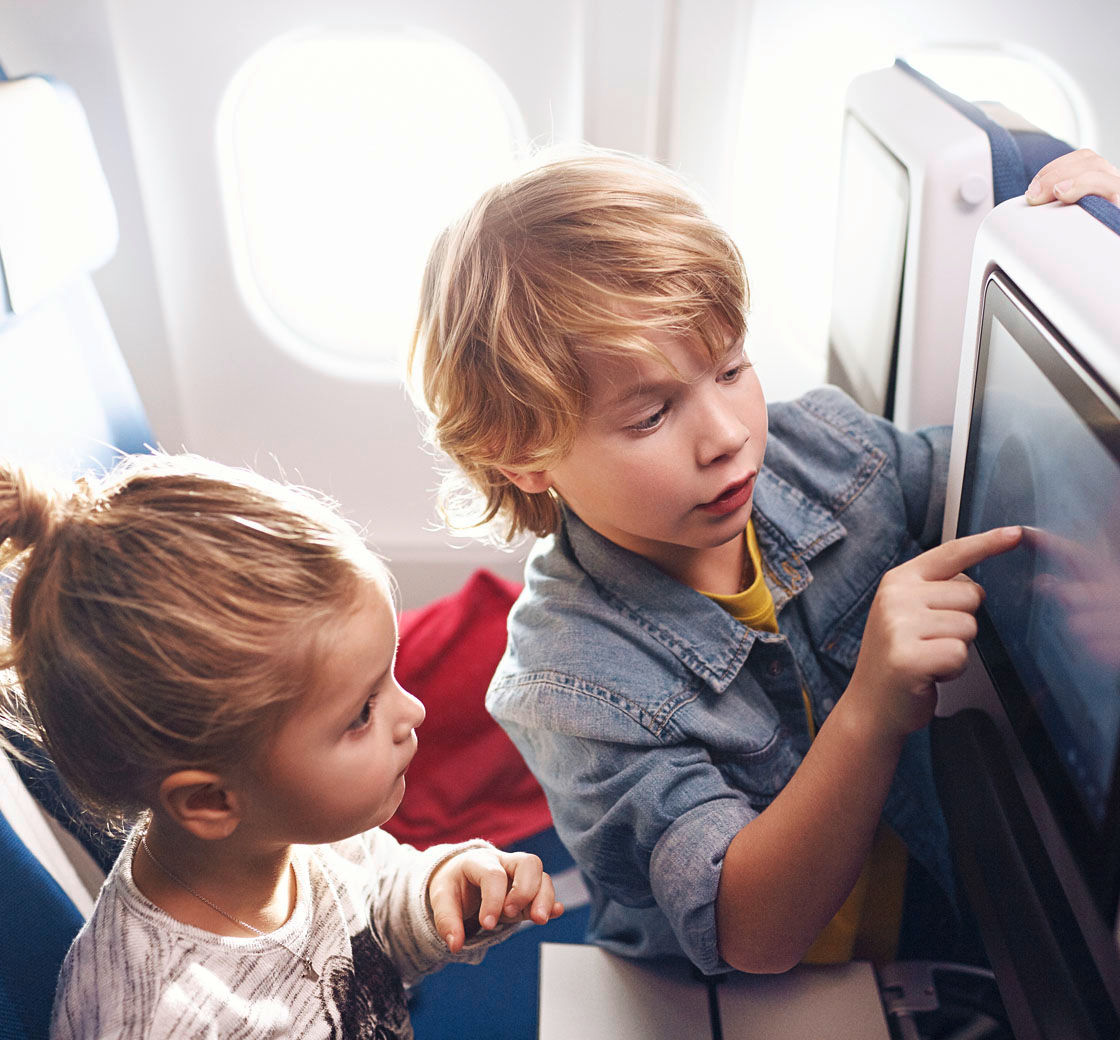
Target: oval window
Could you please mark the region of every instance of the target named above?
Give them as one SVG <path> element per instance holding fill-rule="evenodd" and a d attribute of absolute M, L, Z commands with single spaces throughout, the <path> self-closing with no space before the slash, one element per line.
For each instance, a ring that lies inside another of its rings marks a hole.
<path fill-rule="evenodd" d="M 376 378 L 398 377 L 414 326 L 422 267 L 434 236 L 479 193 L 511 170 L 526 141 L 523 121 L 505 85 L 479 57 L 459 44 L 431 36 L 404 33 L 323 35 L 278 41 L 257 52 L 238 72 L 223 97 L 218 123 L 218 156 L 227 223 L 238 284 L 254 318 L 272 339 L 315 365 Z"/>

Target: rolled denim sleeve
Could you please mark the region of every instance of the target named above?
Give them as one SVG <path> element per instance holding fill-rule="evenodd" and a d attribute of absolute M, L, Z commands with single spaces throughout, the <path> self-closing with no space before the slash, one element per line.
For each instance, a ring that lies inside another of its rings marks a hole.
<path fill-rule="evenodd" d="M 644 908 L 656 905 L 669 923 L 682 950 L 701 970 L 711 973 L 725 967 L 718 955 L 715 904 L 724 857 L 734 835 L 757 815 L 744 794 L 730 787 L 704 747 L 694 742 L 672 745 L 628 745 L 532 728 L 500 720 L 546 791 L 558 833 L 600 894 L 626 907 Z"/>

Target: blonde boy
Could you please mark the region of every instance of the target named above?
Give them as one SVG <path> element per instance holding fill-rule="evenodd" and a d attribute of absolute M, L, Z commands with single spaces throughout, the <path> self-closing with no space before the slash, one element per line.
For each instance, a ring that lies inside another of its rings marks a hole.
<path fill-rule="evenodd" d="M 801 961 L 894 956 L 901 931 L 907 951 L 951 946 L 957 919 L 946 832 L 931 777 L 925 728 L 935 704 L 934 682 L 961 670 L 982 592 L 961 570 L 1018 542 L 1017 527 L 933 547 L 941 526 L 947 430 L 904 433 L 829 389 L 768 409 L 744 349 L 747 290 L 739 251 L 680 182 L 662 167 L 632 157 L 592 153 L 549 163 L 488 192 L 436 244 L 429 260 L 411 366 L 419 369 L 434 440 L 462 470 L 444 502 L 453 521 L 496 524 L 509 539 L 527 530 L 541 537 L 527 564 L 526 588 L 510 615 L 508 649 L 489 690 L 487 706 L 520 748 L 548 795 L 556 826 L 588 879 L 593 898 L 591 937 L 617 951 L 636 956 L 686 955 L 702 970 L 782 971 Z M 923 927 L 910 908 L 922 906 L 943 929 Z"/>

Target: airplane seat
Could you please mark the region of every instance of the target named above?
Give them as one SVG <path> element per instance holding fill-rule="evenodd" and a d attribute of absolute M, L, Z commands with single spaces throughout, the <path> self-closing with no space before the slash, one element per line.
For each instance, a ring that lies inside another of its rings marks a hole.
<path fill-rule="evenodd" d="M 987 134 L 992 156 L 993 206 L 1012 198 L 1023 195 L 1035 174 L 1050 161 L 1073 150 L 1069 144 L 1038 129 L 999 104 L 983 102 L 971 103 L 950 92 L 918 71 L 900 58 L 894 64 L 940 97 Z"/>
<path fill-rule="evenodd" d="M 990 209 L 1014 197 L 1021 197 L 1040 168 L 1072 148 L 997 102 L 963 100 L 900 59 L 890 67 L 858 75 L 848 87 L 845 110 L 827 376 L 870 411 L 891 418 L 904 429 L 951 422 L 956 389 L 957 361 L 968 288 L 967 271 L 977 227 Z"/>
<path fill-rule="evenodd" d="M 83 922 L 83 916 L 50 873 L 22 841 L 4 815 L 0 812 L 0 862 L 4 880 L 0 896 L 0 1039 L 5 1040 L 38 1040 L 47 1036 L 57 973 L 69 945 Z"/>
<path fill-rule="evenodd" d="M 40 74 L 8 79 L 0 69 L 0 381 L 5 401 L 0 413 L 0 454 L 69 477 L 106 469 L 120 452 L 141 452 L 154 441 L 140 399 L 89 274 L 114 253 L 118 235 L 116 212 L 81 103 L 69 87 Z M 45 1037 L 58 968 L 84 916 L 55 880 L 47 866 L 70 868 L 74 860 L 49 826 L 20 829 L 19 799 L 25 794 L 18 786 L 5 791 L 0 831 L 0 874 L 6 879 L 0 910 L 0 1039 Z M 13 756 L 12 763 L 36 801 L 27 800 L 38 821 L 41 807 L 70 832 L 104 870 L 118 847 L 87 822 L 49 763 L 23 746 L 28 762 Z M 0 578 L 0 615 L 4 608 L 12 577 Z"/>

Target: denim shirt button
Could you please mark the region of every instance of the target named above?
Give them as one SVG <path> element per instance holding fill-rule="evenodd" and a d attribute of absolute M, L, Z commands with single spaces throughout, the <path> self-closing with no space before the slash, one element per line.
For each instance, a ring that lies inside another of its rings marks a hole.
<path fill-rule="evenodd" d="M 831 711 L 835 704 L 835 700 L 830 697 L 825 697 L 821 702 L 823 708 L 827 711 Z"/>
<path fill-rule="evenodd" d="M 783 664 L 778 660 L 772 660 L 768 666 L 768 672 L 771 677 L 778 677 L 783 672 Z"/>

